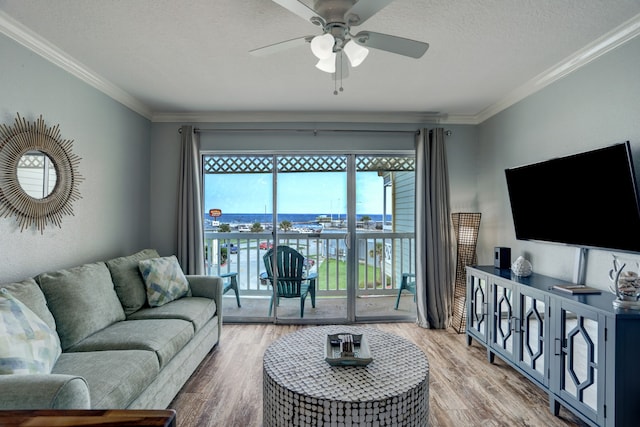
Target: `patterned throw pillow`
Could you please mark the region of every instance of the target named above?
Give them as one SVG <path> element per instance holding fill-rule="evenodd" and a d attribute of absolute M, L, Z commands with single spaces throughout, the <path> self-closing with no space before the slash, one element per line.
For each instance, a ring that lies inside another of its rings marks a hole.
<path fill-rule="evenodd" d="M 139 261 L 139 268 L 144 280 L 146 289 L 148 302 L 151 307 L 158 307 L 189 294 L 189 287 L 188 282 L 175 256 L 170 256 Z"/>
<path fill-rule="evenodd" d="M 49 326 L 24 304 L 12 296 L 6 289 L 2 288 L 0 292 L 0 374 L 20 374 L 51 373 L 53 366 L 61 353 L 60 341 L 56 333 Z"/>

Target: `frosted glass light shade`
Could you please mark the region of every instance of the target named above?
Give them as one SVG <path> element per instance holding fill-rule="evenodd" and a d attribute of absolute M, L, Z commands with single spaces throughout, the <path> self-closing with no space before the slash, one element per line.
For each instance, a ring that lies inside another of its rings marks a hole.
<path fill-rule="evenodd" d="M 336 69 L 335 62 L 336 64 L 336 53 L 332 52 L 330 56 L 328 58 L 324 59 L 320 59 L 316 65 L 316 68 L 328 73 L 335 73 Z"/>
<path fill-rule="evenodd" d="M 362 63 L 369 53 L 368 49 L 358 44 L 352 40 L 347 43 L 343 49 L 347 56 L 350 62 L 352 67 L 356 67 Z"/>
<path fill-rule="evenodd" d="M 327 33 L 326 34 L 319 36 L 314 37 L 311 42 L 310 45 L 312 52 L 317 58 L 321 60 L 326 59 L 331 56 L 335 42 L 334 38 L 331 34 Z"/>

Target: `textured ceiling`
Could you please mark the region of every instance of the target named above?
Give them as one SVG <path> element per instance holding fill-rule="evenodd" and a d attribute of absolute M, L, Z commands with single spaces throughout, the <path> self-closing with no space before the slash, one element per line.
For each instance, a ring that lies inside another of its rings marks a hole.
<path fill-rule="evenodd" d="M 143 114 L 153 118 L 180 114 L 203 115 L 214 113 L 226 117 L 231 113 L 384 113 L 441 114 L 445 117 L 480 118 L 512 99 L 528 85 L 619 27 L 636 29 L 640 20 L 640 0 L 395 0 L 358 28 L 429 42 L 430 48 L 421 59 L 413 59 L 374 49 L 368 58 L 343 81 L 344 92 L 333 96 L 334 84 L 331 76 L 314 68 L 316 60 L 307 46 L 303 45 L 265 57 L 257 57 L 247 53 L 252 49 L 301 36 L 318 34 L 320 29 L 270 0 L 45 0 L 0 0 L 4 33 L 9 23 L 44 43 L 88 73 L 120 90 L 140 103 Z"/>

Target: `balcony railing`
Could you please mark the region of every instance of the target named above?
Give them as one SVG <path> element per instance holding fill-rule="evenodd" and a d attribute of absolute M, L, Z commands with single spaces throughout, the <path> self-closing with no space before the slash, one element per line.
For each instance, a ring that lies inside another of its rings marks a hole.
<path fill-rule="evenodd" d="M 356 232 L 356 247 L 351 249 L 356 250 L 357 268 L 357 292 L 361 295 L 380 295 L 395 294 L 400 284 L 402 273 L 413 273 L 415 268 L 415 244 L 414 233 L 380 232 L 360 232 Z M 271 288 L 259 280 L 260 273 L 265 271 L 263 257 L 268 249 L 274 245 L 271 232 L 205 232 L 206 271 L 209 276 L 232 272 L 238 273 L 238 284 L 243 296 L 271 296 Z M 318 296 L 345 296 L 347 287 L 347 254 L 346 233 L 334 232 L 325 232 L 317 234 L 279 233 L 278 245 L 289 245 L 305 256 L 307 260 L 306 265 L 309 272 L 317 272 L 318 276 L 316 284 Z"/>

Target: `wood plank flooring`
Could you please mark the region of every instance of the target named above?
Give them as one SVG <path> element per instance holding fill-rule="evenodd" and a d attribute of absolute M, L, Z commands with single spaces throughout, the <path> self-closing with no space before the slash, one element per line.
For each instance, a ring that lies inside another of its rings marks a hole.
<path fill-rule="evenodd" d="M 536 426 L 545 427 L 586 425 L 562 407 L 559 418 L 550 413 L 547 395 L 497 357 L 494 364 L 488 364 L 485 349 L 476 343 L 467 347 L 465 336 L 450 329 L 444 330 L 426 330 L 412 323 L 363 324 L 399 335 L 415 343 L 426 353 L 430 367 L 430 427 L 492 426 Z M 304 327 L 293 325 L 235 325 L 225 324 L 220 344 L 211 352 L 169 407 L 177 410 L 177 427 L 202 427 L 206 426 L 245 427 L 262 425 L 262 356 L 267 347 L 280 337 Z"/>

